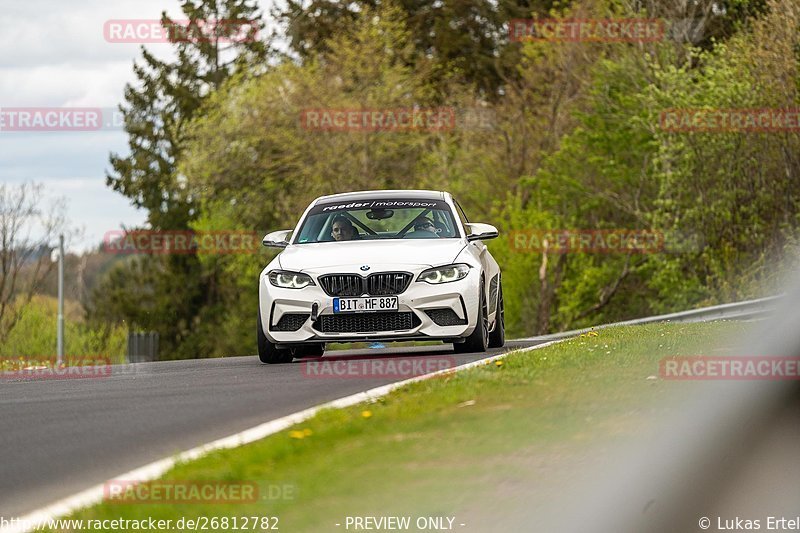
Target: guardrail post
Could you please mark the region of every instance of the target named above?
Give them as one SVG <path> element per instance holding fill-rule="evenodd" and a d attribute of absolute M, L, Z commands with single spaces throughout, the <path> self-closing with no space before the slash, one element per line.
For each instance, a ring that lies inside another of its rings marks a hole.
<path fill-rule="evenodd" d="M 129 363 L 145 362 L 149 362 L 158 360 L 158 352 L 159 336 L 157 332 L 129 332 L 128 336 L 127 351 L 127 358 Z"/>

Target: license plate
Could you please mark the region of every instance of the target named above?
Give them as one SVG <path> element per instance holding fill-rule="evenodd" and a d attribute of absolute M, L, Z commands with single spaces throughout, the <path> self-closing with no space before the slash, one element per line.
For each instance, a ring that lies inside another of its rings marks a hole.
<path fill-rule="evenodd" d="M 389 297 L 375 297 L 353 298 L 333 298 L 333 305 L 334 313 L 376 312 L 383 311 L 396 311 L 399 309 L 397 296 L 391 296 Z"/>

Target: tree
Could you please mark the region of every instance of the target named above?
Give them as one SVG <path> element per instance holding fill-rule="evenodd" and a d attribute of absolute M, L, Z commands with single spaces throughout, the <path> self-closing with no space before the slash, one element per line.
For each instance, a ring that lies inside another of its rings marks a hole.
<path fill-rule="evenodd" d="M 139 84 L 125 87 L 125 105 L 121 106 L 130 152 L 126 155 L 112 154 L 110 160 L 113 171 L 107 174 L 107 184 L 130 199 L 134 205 L 148 210 L 147 222 L 153 230 L 186 230 L 198 213 L 196 202 L 186 186 L 188 178 L 179 172 L 178 165 L 183 156 L 187 127 L 202 104 L 232 75 L 239 72 L 252 76 L 265 72 L 269 46 L 262 39 L 263 22 L 253 0 L 184 0 L 181 5 L 183 17 L 191 22 L 185 30 L 174 31 L 180 23 L 162 13 L 162 25 L 168 30 L 176 52 L 176 59 L 171 62 L 159 60 L 142 47 L 142 63 L 135 63 L 134 70 Z M 209 289 L 215 282 L 202 274 L 198 259 L 194 255 L 146 256 L 120 266 L 94 292 L 90 308 L 94 319 L 126 319 L 133 326 L 157 330 L 161 335 L 163 351 L 171 352 L 183 344 L 184 356 L 192 355 L 191 334 L 198 312 L 214 294 Z M 140 296 L 136 280 L 146 283 L 145 290 L 164 291 L 139 310 Z M 132 269 L 137 275 L 130 278 L 123 287 L 108 291 L 109 283 L 119 282 L 126 269 Z M 211 26 L 204 31 L 199 28 L 204 24 Z"/>
<path fill-rule="evenodd" d="M 125 85 L 125 104 L 121 107 L 130 153 L 124 156 L 113 154 L 109 158 L 114 171 L 107 174 L 107 184 L 131 200 L 135 206 L 147 209 L 149 224 L 155 229 L 185 229 L 196 214 L 191 196 L 186 194 L 184 177 L 177 174 L 177 164 L 182 152 L 186 126 L 205 98 L 216 90 L 225 79 L 238 70 L 249 69 L 256 72 L 264 67 L 267 55 L 267 45 L 259 39 L 258 31 L 263 30 L 259 12 L 251 0 L 185 0 L 180 7 L 188 21 L 253 21 L 253 32 L 243 39 L 233 38 L 239 30 L 235 25 L 220 24 L 209 39 L 192 34 L 187 39 L 171 33 L 177 56 L 174 62 L 160 61 L 142 46 L 142 63 L 133 64 L 139 86 Z M 175 27 L 176 22 L 162 12 L 162 25 L 167 29 Z"/>
<path fill-rule="evenodd" d="M 419 54 L 414 57 L 431 59 L 437 68 L 432 73 L 437 84 L 444 81 L 443 75 L 454 70 L 461 72 L 466 81 L 477 88 L 486 97 L 493 99 L 506 78 L 514 75 L 514 67 L 518 58 L 519 43 L 509 43 L 507 25 L 512 18 L 531 18 L 532 13 L 545 14 L 558 2 L 550 0 L 500 0 L 494 3 L 483 0 L 445 0 L 438 2 L 427 0 L 396 0 L 392 2 L 377 0 L 360 0 L 345 2 L 334 0 L 287 0 L 284 5 L 274 10 L 274 17 L 283 24 L 292 50 L 304 60 L 329 52 L 333 38 L 355 22 L 366 9 L 376 9 L 388 5 L 394 5 L 400 9 L 414 45 Z"/>
<path fill-rule="evenodd" d="M 63 203 L 58 202 L 48 210 L 42 209 L 42 185 L 26 183 L 15 187 L 0 183 L 0 344 L 5 339 L 17 323 L 25 306 L 41 288 L 55 264 L 50 257 L 53 246 L 54 239 L 59 231 L 69 233 L 65 228 L 65 219 Z"/>

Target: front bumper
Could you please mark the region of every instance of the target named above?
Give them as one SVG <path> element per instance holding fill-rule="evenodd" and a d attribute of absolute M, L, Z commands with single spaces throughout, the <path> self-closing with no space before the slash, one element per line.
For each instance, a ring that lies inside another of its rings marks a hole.
<path fill-rule="evenodd" d="M 263 272 L 259 281 L 259 302 L 264 333 L 271 342 L 279 345 L 300 343 L 414 340 L 443 340 L 456 341 L 469 335 L 475 328 L 477 315 L 480 273 L 474 267 L 463 280 L 436 285 L 415 281 L 420 271 L 407 270 L 413 274 L 412 282 L 405 291 L 398 295 L 399 311 L 386 313 L 333 314 L 333 297 L 326 294 L 319 284 L 317 274 L 310 274 L 317 284 L 301 289 L 285 289 L 271 285 Z M 317 321 L 312 320 L 312 307 L 317 304 Z"/>

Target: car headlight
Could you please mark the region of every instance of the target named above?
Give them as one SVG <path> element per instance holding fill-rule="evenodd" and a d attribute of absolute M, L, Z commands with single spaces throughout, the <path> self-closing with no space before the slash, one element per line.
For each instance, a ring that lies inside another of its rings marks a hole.
<path fill-rule="evenodd" d="M 463 264 L 455 264 L 442 267 L 437 267 L 424 271 L 418 276 L 417 281 L 423 281 L 432 284 L 446 283 L 456 281 L 465 278 L 468 274 L 470 269 L 469 265 Z"/>
<path fill-rule="evenodd" d="M 306 274 L 295 272 L 278 270 L 274 270 L 268 273 L 269 282 L 274 286 L 282 288 L 299 289 L 306 287 L 310 285 L 314 285 L 313 279 Z"/>

